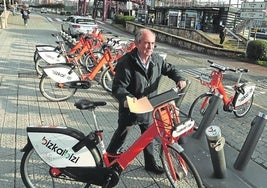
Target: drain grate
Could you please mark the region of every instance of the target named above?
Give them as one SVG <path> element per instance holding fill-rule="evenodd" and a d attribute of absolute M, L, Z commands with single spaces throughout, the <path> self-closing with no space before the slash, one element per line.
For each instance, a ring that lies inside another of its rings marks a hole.
<path fill-rule="evenodd" d="M 34 72 L 19 72 L 18 74 L 18 78 L 37 78 L 38 76 L 38 74 Z"/>

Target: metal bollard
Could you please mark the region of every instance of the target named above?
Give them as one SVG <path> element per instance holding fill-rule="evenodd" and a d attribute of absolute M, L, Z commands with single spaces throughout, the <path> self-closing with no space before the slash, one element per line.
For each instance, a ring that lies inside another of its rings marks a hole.
<path fill-rule="evenodd" d="M 186 87 L 181 90 L 182 91 L 180 92 L 185 94 L 176 100 L 175 101 L 176 107 L 178 107 L 179 108 L 188 90 L 191 84 L 192 83 L 188 80 L 186 80 Z"/>
<path fill-rule="evenodd" d="M 214 171 L 214 176 L 218 178 L 225 178 L 226 176 L 226 164 L 224 152 L 225 139 L 221 135 L 221 129 L 217 126 L 209 126 L 206 130 L 206 135 L 208 143 L 210 153 Z"/>
<path fill-rule="evenodd" d="M 251 123 L 251 128 L 245 141 L 237 158 L 234 164 L 234 168 L 235 168 L 238 170 L 244 170 L 247 165 L 259 140 L 262 133 L 267 122 L 267 116 L 264 114 L 260 112 L 259 112 L 258 116 L 255 117 Z"/>
<path fill-rule="evenodd" d="M 219 106 L 222 100 L 221 100 L 223 96 L 219 94 L 216 94 L 212 96 L 210 100 L 210 104 L 209 104 L 203 117 L 196 132 L 194 133 L 193 137 L 197 139 L 201 138 L 205 129 L 209 126 L 214 119 L 216 114 L 217 114 L 218 110 L 218 106 Z"/>

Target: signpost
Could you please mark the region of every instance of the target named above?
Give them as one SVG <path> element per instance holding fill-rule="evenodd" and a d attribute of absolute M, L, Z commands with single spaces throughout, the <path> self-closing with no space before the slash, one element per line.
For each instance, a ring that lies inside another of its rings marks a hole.
<path fill-rule="evenodd" d="M 263 21 L 265 18 L 267 10 L 266 7 L 267 2 L 243 2 L 241 5 L 241 10 L 240 17 L 242 18 L 255 20 L 259 20 Z M 252 23 L 250 22 L 249 28 L 248 41 L 249 41 L 251 33 L 251 28 Z"/>

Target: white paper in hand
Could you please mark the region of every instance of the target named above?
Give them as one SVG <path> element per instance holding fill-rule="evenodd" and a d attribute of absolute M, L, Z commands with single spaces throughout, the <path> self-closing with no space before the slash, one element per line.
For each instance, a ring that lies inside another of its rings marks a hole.
<path fill-rule="evenodd" d="M 130 111 L 130 112 L 138 114 L 145 113 L 153 111 L 153 107 L 147 97 L 139 98 L 141 99 L 132 98 L 127 96 L 127 101 Z"/>

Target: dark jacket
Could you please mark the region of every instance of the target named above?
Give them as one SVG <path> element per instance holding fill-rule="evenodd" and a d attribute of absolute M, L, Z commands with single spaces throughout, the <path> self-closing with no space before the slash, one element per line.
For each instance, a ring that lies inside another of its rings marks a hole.
<path fill-rule="evenodd" d="M 119 59 L 115 70 L 116 72 L 115 77 L 113 82 L 112 91 L 113 95 L 118 99 L 119 103 L 119 112 L 125 112 L 130 110 L 123 107 L 124 101 L 126 100 L 126 96 L 129 96 L 139 98 L 146 96 L 149 98 L 150 97 L 157 95 L 159 82 L 162 75 L 168 76 L 168 77 L 176 82 L 182 80 L 186 80 L 179 73 L 175 66 L 165 62 L 160 55 L 153 53 L 151 57 L 151 61 L 147 73 L 144 69 L 138 62 L 136 59 L 137 55 L 137 50 L 136 48 Z"/>
<path fill-rule="evenodd" d="M 29 16 L 30 12 L 27 8 L 26 10 L 21 9 L 22 18 L 25 19 L 29 19 Z"/>

